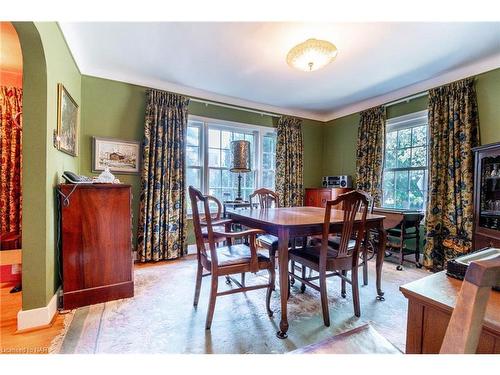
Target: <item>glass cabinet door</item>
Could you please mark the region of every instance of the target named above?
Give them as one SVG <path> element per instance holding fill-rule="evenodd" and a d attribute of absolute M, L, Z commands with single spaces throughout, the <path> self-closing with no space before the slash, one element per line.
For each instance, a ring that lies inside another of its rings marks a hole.
<path fill-rule="evenodd" d="M 492 229 L 500 232 L 500 154 L 496 155 L 486 156 L 479 161 L 481 166 L 480 191 L 480 215 L 478 223 L 480 227 Z"/>

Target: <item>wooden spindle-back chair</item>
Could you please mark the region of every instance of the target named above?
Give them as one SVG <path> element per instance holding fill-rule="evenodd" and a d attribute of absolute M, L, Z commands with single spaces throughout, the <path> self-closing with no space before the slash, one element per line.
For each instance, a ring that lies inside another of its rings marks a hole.
<path fill-rule="evenodd" d="M 358 284 L 358 274 L 359 252 L 361 244 L 365 237 L 365 226 L 369 203 L 369 198 L 366 193 L 359 191 L 352 191 L 341 195 L 326 204 L 322 238 L 320 245 L 305 246 L 301 249 L 292 249 L 289 253 L 289 260 L 302 265 L 302 277 L 295 275 L 295 268 L 291 269 L 290 276 L 300 281 L 303 289 L 307 285 L 320 292 L 324 323 L 327 327 L 330 324 L 326 281 L 327 277 L 337 276 L 341 278 L 342 295 L 345 296 L 346 283 L 352 284 L 354 311 L 356 316 L 360 317 L 360 308 Z M 329 242 L 331 231 L 331 219 L 332 207 L 343 203 L 343 222 L 341 234 L 336 243 Z M 319 276 L 305 276 L 305 266 L 319 273 Z M 356 238 L 354 246 L 350 245 L 352 238 Z M 351 271 L 351 278 L 347 277 L 347 271 Z M 311 281 L 319 280 L 319 286 Z"/>
<path fill-rule="evenodd" d="M 221 231 L 216 230 L 210 211 L 209 197 L 205 196 L 198 190 L 191 186 L 188 189 L 192 207 L 193 223 L 196 240 L 198 262 L 194 302 L 194 306 L 198 305 L 202 279 L 203 277 L 211 275 L 211 289 L 206 321 L 206 329 L 210 329 L 214 313 L 216 297 L 239 292 L 244 292 L 256 289 L 267 288 L 266 305 L 269 316 L 273 316 L 270 307 L 270 298 L 275 282 L 275 269 L 269 258 L 257 252 L 256 236 L 265 232 L 257 229 L 250 229 L 239 232 Z M 269 283 L 245 287 L 236 280 L 231 280 L 240 287 L 218 293 L 218 277 L 250 272 L 256 272 L 266 269 L 269 273 Z M 232 245 L 233 238 L 249 237 L 249 245 L 243 244 Z M 218 248 L 216 238 L 226 237 L 228 245 Z M 206 228 L 205 235 L 202 228 Z M 209 271 L 204 275 L 204 270 Z M 200 205 L 202 210 L 200 214 Z"/>
<path fill-rule="evenodd" d="M 259 207 L 263 209 L 275 208 L 279 207 L 279 198 L 278 194 L 271 190 L 266 188 L 259 188 L 252 193 L 249 197 L 249 200 L 253 209 L 253 202 L 256 198 L 258 199 Z M 267 233 L 262 235 L 258 236 L 257 241 L 258 246 L 268 250 L 271 261 L 275 264 L 276 257 L 276 253 L 278 248 L 278 238 L 275 236 Z"/>

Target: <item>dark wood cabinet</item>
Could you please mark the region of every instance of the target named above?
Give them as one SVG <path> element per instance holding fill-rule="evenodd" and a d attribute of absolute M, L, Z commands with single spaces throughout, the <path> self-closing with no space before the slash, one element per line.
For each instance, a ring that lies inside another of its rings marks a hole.
<path fill-rule="evenodd" d="M 61 194 L 58 193 L 61 211 L 61 228 L 62 260 L 61 264 L 63 296 L 63 308 L 68 309 L 123 298 L 132 297 L 134 292 L 132 251 L 131 244 L 131 190 L 130 185 L 115 184 L 61 184 L 58 188 Z"/>
<path fill-rule="evenodd" d="M 336 199 L 339 195 L 354 190 L 351 188 L 305 188 L 305 199 L 304 206 L 322 207 L 326 207 L 326 203 L 328 200 L 332 200 Z M 342 207 L 334 207 L 338 209 L 342 209 Z"/>
<path fill-rule="evenodd" d="M 475 250 L 486 247 L 500 247 L 500 143 L 481 146 L 474 149 L 475 157 L 474 196 L 474 228 L 473 249 Z"/>

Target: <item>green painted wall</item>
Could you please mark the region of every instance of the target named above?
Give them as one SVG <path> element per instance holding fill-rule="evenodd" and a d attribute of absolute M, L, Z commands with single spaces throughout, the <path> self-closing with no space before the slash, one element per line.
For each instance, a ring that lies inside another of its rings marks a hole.
<path fill-rule="evenodd" d="M 56 220 L 55 187 L 59 182 L 63 170 L 79 171 L 79 158 L 67 155 L 55 149 L 52 142 L 53 133 L 57 126 L 57 83 L 63 83 L 76 102 L 80 104 L 81 82 L 81 75 L 71 55 L 58 25 L 52 22 L 15 22 L 14 24 L 20 38 L 23 55 L 23 83 L 24 93 L 23 112 L 24 116 L 23 143 L 23 301 L 23 310 L 46 306 L 54 294 L 59 284 L 56 250 Z"/>
<path fill-rule="evenodd" d="M 57 104 L 58 96 L 57 85 L 61 82 L 77 104 L 81 106 L 81 75 L 74 61 L 61 31 L 56 23 L 43 22 L 36 25 L 41 37 L 45 53 L 47 68 L 47 141 L 46 145 L 47 153 L 46 184 L 47 188 L 46 208 L 46 221 L 47 225 L 46 232 L 46 304 L 51 299 L 60 283 L 58 271 L 58 260 L 56 255 L 57 233 L 57 209 L 55 188 L 61 181 L 62 171 L 69 170 L 79 174 L 79 157 L 74 157 L 57 150 L 53 145 L 52 140 L 53 134 L 57 127 Z"/>
<path fill-rule="evenodd" d="M 416 98 L 406 102 L 399 103 L 395 105 L 390 106 L 386 108 L 386 118 L 388 119 L 397 117 L 405 115 L 419 111 L 427 109 L 428 105 L 428 96 L 421 96 L 423 97 Z"/>
<path fill-rule="evenodd" d="M 91 175 L 91 146 L 92 136 L 110 137 L 133 140 L 142 140 L 143 135 L 146 88 L 142 86 L 82 75 L 82 102 L 80 144 L 81 155 L 80 160 L 80 172 L 85 175 Z M 304 182 L 307 187 L 319 186 L 321 181 L 321 168 L 323 137 L 323 123 L 312 120 L 304 119 L 303 124 L 304 146 L 305 151 L 304 160 Z M 191 101 L 188 108 L 189 114 L 218 119 L 271 127 L 275 125 L 277 118 L 270 116 L 213 105 Z M 136 175 L 116 175 L 121 181 L 132 185 L 133 197 L 133 217 L 134 239 L 137 228 L 138 208 L 139 204 L 138 199 L 140 191 L 140 177 Z M 194 243 L 191 226 L 189 226 L 189 243 Z"/>
<path fill-rule="evenodd" d="M 322 171 L 324 175 L 348 174 L 355 177 L 356 167 L 355 163 L 357 140 L 357 130 L 359 122 L 359 112 L 330 121 L 326 125 L 325 129 Z M 479 113 L 481 140 L 482 145 L 500 141 L 500 68 L 476 76 L 476 87 Z M 391 106 L 387 108 L 387 118 L 392 118 L 426 109 L 429 97 L 425 96 Z"/>
<path fill-rule="evenodd" d="M 127 140 L 142 140 L 145 108 L 145 91 L 144 87 L 82 75 L 82 102 L 80 144 L 81 155 L 80 162 L 80 172 L 84 175 L 93 175 L 91 171 L 92 165 L 92 136 L 120 138 Z M 140 192 L 140 175 L 115 175 L 121 182 L 132 185 L 133 205 L 133 218 L 134 240 L 137 226 L 138 208 L 138 199 Z"/>
<path fill-rule="evenodd" d="M 355 113 L 329 122 L 325 125 L 325 129 L 323 149 L 322 175 L 350 175 L 354 177 L 356 169 L 355 156 L 357 144 L 357 132 L 359 120 L 359 113 Z"/>
<path fill-rule="evenodd" d="M 23 309 L 45 306 L 46 302 L 46 248 L 45 244 L 46 234 L 46 218 L 43 214 L 46 210 L 46 186 L 45 182 L 46 152 L 47 85 L 45 57 L 41 40 L 38 31 L 32 22 L 14 22 L 21 43 L 23 59 L 23 149 L 22 153 L 23 159 L 22 185 L 23 199 L 22 215 L 23 219 L 22 259 L 23 296 Z"/>
<path fill-rule="evenodd" d="M 476 87 L 480 124 L 480 132 L 481 142 L 483 145 L 497 142 L 500 142 L 500 69 L 496 69 L 479 75 L 476 78 Z"/>

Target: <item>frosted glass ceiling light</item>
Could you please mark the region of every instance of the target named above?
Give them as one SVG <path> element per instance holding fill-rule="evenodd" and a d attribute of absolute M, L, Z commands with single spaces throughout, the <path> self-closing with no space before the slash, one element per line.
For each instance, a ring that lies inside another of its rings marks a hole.
<path fill-rule="evenodd" d="M 304 42 L 297 45 L 291 49 L 287 55 L 287 62 L 289 66 L 304 71 L 308 72 L 317 70 L 325 66 L 334 60 L 338 53 L 338 51 L 335 45 L 325 40 L 309 39 Z"/>

